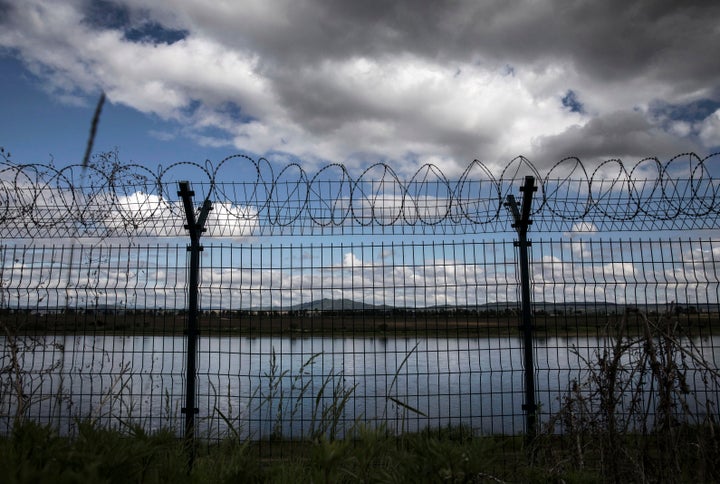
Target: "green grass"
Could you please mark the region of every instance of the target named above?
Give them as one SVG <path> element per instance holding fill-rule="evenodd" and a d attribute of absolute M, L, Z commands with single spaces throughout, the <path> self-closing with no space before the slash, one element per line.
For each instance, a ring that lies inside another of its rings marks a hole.
<path fill-rule="evenodd" d="M 188 470 L 188 462 L 182 440 L 165 430 L 150 434 L 132 425 L 118 430 L 109 430 L 87 422 L 79 422 L 75 436 L 59 436 L 52 428 L 26 421 L 0 440 L 0 466 L 4 483 L 82 482 L 105 483 L 285 482 L 300 483 L 360 482 L 610 482 L 600 465 L 601 455 L 591 455 L 580 465 L 567 457 L 572 451 L 572 443 L 560 436 L 541 438 L 531 460 L 521 437 L 473 435 L 472 431 L 463 427 L 430 430 L 394 437 L 381 428 L 359 427 L 353 439 L 335 440 L 322 439 L 293 444 L 295 452 L 282 458 L 261 457 L 254 443 L 230 438 L 213 445 L 200 445 L 192 469 Z M 705 446 L 702 453 L 694 446 L 679 446 L 677 451 L 685 465 L 671 482 L 711 482 L 719 480 L 717 438 L 708 435 L 712 428 L 694 428 L 690 439 Z M 668 482 L 667 476 L 658 473 L 651 451 L 644 457 L 646 464 L 639 473 L 641 462 L 621 462 L 623 482 Z M 641 449 L 652 448 L 653 436 L 623 436 L 623 447 Z"/>
<path fill-rule="evenodd" d="M 71 438 L 59 436 L 53 429 L 28 421 L 14 428 L 11 434 L 0 441 L 0 465 L 5 483 L 51 482 L 55 483 L 72 482 L 180 482 L 186 479 L 183 449 L 176 437 L 165 430 L 149 435 L 137 427 L 128 428 L 125 432 L 105 429 L 87 422 L 78 423 L 77 435 Z"/>
<path fill-rule="evenodd" d="M 129 428 L 123 431 L 103 429 L 88 423 L 79 423 L 77 436 L 61 437 L 52 429 L 29 421 L 15 428 L 11 435 L 0 438 L 0 461 L 4 483 L 81 482 L 114 483 L 137 482 L 149 483 L 164 482 L 315 482 L 492 482 L 515 480 L 543 482 L 550 475 L 542 468 L 522 465 L 523 455 L 517 438 L 473 437 L 469 431 L 460 429 L 429 431 L 397 437 L 390 436 L 381 429 L 360 428 L 353 440 L 319 440 L 304 443 L 303 451 L 289 457 L 268 459 L 260 457 L 251 443 L 228 439 L 216 445 L 200 447 L 190 473 L 182 442 L 166 431 L 148 434 L 137 428 Z"/>

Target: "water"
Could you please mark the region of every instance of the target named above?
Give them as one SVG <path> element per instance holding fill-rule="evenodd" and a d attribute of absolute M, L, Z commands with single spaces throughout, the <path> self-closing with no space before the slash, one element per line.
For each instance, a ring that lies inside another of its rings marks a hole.
<path fill-rule="evenodd" d="M 198 402 L 197 426 L 199 434 L 212 439 L 237 432 L 241 437 L 262 438 L 279 435 L 296 439 L 316 432 L 341 436 L 355 424 L 384 425 L 392 432 L 413 431 L 429 426 L 466 425 L 483 434 L 518 434 L 524 430 L 524 377 L 521 339 L 510 337 L 480 338 L 368 338 L 210 337 L 199 339 L 197 388 Z M 58 426 L 63 433 L 72 428 L 75 418 L 92 418 L 112 427 L 132 421 L 150 429 L 170 427 L 181 433 L 184 425 L 185 341 L 182 336 L 87 336 L 61 335 L 22 340 L 17 366 L 12 366 L 6 339 L 0 339 L 4 367 L 13 370 L 3 374 L 0 398 L 0 432 L 7 432 L 18 407 L 13 384 L 21 380 L 29 417 Z M 588 362 L 595 362 L 603 342 L 596 338 L 548 338 L 535 341 L 536 395 L 541 423 L 557 412 L 573 380 L 585 381 L 589 377 Z M 691 398 L 691 410 L 699 415 L 715 410 L 719 399 L 717 381 L 704 386 L 708 371 L 690 371 L 686 376 L 698 399 Z M 685 346 L 693 345 L 714 370 L 720 361 L 720 336 L 685 341 Z"/>

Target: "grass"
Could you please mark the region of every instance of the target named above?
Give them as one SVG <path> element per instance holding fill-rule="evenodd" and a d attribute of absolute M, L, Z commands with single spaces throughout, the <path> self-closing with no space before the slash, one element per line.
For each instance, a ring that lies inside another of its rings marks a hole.
<path fill-rule="evenodd" d="M 250 444 L 229 439 L 199 451 L 193 469 L 188 473 L 182 442 L 165 430 L 150 435 L 137 428 L 129 428 L 124 431 L 103 429 L 87 422 L 78 425 L 78 433 L 75 437 L 60 436 L 51 428 L 26 421 L 9 435 L 0 439 L 0 461 L 5 483 L 48 482 L 175 482 L 483 482 L 501 482 L 506 479 L 533 477 L 539 482 L 546 476 L 542 469 L 521 469 L 515 460 L 511 461 L 506 446 L 515 443 L 517 439 L 474 438 L 464 429 L 454 429 L 405 435 L 400 438 L 390 437 L 381 429 L 360 428 L 355 439 L 333 440 L 322 439 L 309 444 L 304 455 L 272 460 L 259 458 Z"/>
<path fill-rule="evenodd" d="M 601 455 L 589 456 L 582 466 L 558 457 L 567 450 L 568 440 L 559 437 L 542 441 L 540 456 L 529 463 L 521 437 L 497 436 L 477 436 L 468 428 L 456 427 L 424 431 L 395 437 L 390 435 L 382 428 L 359 426 L 353 439 L 305 441 L 290 457 L 262 458 L 251 443 L 228 438 L 219 443 L 201 447 L 189 473 L 182 441 L 164 429 L 149 435 L 137 427 L 109 430 L 88 422 L 80 422 L 75 436 L 60 436 L 51 428 L 29 421 L 15 428 L 10 436 L 0 437 L 0 461 L 4 483 L 81 482 L 129 483 L 262 482 L 322 483 L 339 482 L 584 482 L 617 482 L 599 463 Z M 719 479 L 717 441 L 716 435 L 700 462 L 698 452 L 686 447 L 679 447 L 676 452 L 684 464 L 679 475 L 667 476 L 661 468 L 645 467 L 643 475 L 628 474 L 620 482 L 711 482 Z M 641 446 L 659 436 L 626 435 L 621 438 L 621 447 Z M 710 427 L 693 428 L 693 437 L 698 441 L 709 438 Z"/>

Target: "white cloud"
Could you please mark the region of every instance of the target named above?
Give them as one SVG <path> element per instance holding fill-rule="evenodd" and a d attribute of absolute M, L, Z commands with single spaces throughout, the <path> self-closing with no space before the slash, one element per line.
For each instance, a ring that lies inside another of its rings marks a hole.
<path fill-rule="evenodd" d="M 595 272 L 597 275 L 602 277 L 602 281 L 613 283 L 618 282 L 624 283 L 632 279 L 636 272 L 634 264 L 626 262 L 612 262 L 596 267 Z"/>
<path fill-rule="evenodd" d="M 414 307 L 448 304 L 468 305 L 517 300 L 519 289 L 511 243 L 506 242 L 507 253 L 498 250 L 498 244 L 435 246 L 431 255 L 426 246 L 393 244 L 394 260 L 372 260 L 372 253 L 378 258 L 380 246 L 369 244 L 295 247 L 291 246 L 207 245 L 203 254 L 202 290 L 203 308 L 285 307 L 322 298 L 346 298 L 369 303 Z M 69 297 L 73 304 L 91 304 L 97 296 L 100 304 L 128 303 L 132 307 L 184 307 L 182 288 L 186 277 L 185 266 L 174 259 L 185 250 L 172 245 L 126 246 L 106 240 L 85 245 L 75 244 L 72 250 L 56 241 L 43 247 L 6 245 L 0 250 L 6 301 L 16 307 L 37 306 L 39 298 L 50 307 L 66 304 L 62 298 Z M 531 268 L 535 302 L 613 302 L 621 304 L 717 302 L 718 260 L 720 253 L 716 240 L 699 243 L 678 241 L 631 243 L 605 241 L 600 246 L 599 257 L 588 260 L 572 257 L 571 243 L 564 241 L 533 244 L 533 251 L 538 251 Z M 313 259 L 315 263 L 302 263 L 296 258 Z"/>
<path fill-rule="evenodd" d="M 166 202 L 157 195 L 145 193 L 139 191 L 126 196 L 120 196 L 115 204 L 115 211 L 109 214 L 105 223 L 111 232 L 115 229 L 143 235 L 168 235 L 173 232 L 172 225 L 167 223 L 167 219 L 170 212 Z M 170 227 L 172 232 L 167 233 Z"/>
<path fill-rule="evenodd" d="M 257 210 L 253 208 L 237 206 L 229 202 L 217 202 L 213 204 L 213 208 L 209 214 L 206 224 L 208 231 L 207 236 L 213 237 L 214 236 L 227 237 L 237 239 L 242 239 L 252 236 L 260 228 L 259 219 Z"/>
<path fill-rule="evenodd" d="M 588 222 L 582 221 L 584 222 L 578 222 L 574 223 L 571 229 L 571 233 L 591 233 L 598 232 L 598 228 L 592 222 Z"/>
<path fill-rule="evenodd" d="M 714 15 L 690 7 L 662 8 L 656 16 L 646 15 L 645 8 L 619 14 L 615 8 L 574 5 L 559 13 L 553 0 L 529 4 L 520 8 L 462 2 L 440 8 L 436 5 L 379 4 L 358 10 L 354 2 L 283 2 L 270 8 L 262 2 L 246 1 L 238 4 L 184 0 L 151 4 L 137 0 L 120 0 L 107 4 L 128 11 L 129 26 L 94 25 L 86 19 L 88 3 L 79 1 L 28 0 L 8 9 L 8 18 L 0 30 L 0 45 L 18 54 L 58 97 L 77 100 L 101 87 L 113 102 L 184 124 L 187 135 L 203 146 L 229 146 L 263 155 L 293 154 L 311 166 L 325 160 L 344 162 L 357 170 L 374 161 L 390 160 L 401 174 L 411 173 L 423 163 L 435 162 L 450 173 L 458 172 L 476 157 L 501 165 L 521 153 L 546 169 L 563 156 L 578 155 L 597 161 L 604 157 L 668 156 L 684 150 L 718 145 L 718 113 L 704 121 L 696 136 L 682 120 L 665 126 L 656 123 L 648 108 L 657 98 L 675 104 L 716 97 L 717 72 L 705 55 L 718 33 L 702 28 Z M 186 32 L 172 43 L 130 41 L 126 30 L 145 19 Z M 570 109 L 561 102 L 571 89 L 582 109 Z M 622 15 L 633 15 L 633 29 L 626 28 Z M 661 28 L 658 18 L 677 28 Z M 419 11 L 417 17 L 406 15 L 409 8 Z M 669 35 L 681 29 L 686 36 Z"/>
<path fill-rule="evenodd" d="M 712 147 L 720 147 L 720 109 L 719 109 L 702 121 L 699 126 L 699 135 L 705 146 Z"/>
<path fill-rule="evenodd" d="M 597 226 L 591 222 L 580 221 L 573 224 L 570 231 L 563 234 L 563 236 L 570 239 L 568 243 L 573 255 L 580 260 L 589 260 L 593 257 L 592 248 L 592 241 L 582 238 L 594 233 L 598 232 Z"/>
<path fill-rule="evenodd" d="M 350 268 L 357 267 L 363 267 L 363 261 L 353 254 L 349 252 L 343 255 L 342 266 Z"/>
<path fill-rule="evenodd" d="M 186 235 L 181 229 L 187 223 L 180 201 L 167 202 L 161 196 L 140 192 L 136 192 L 129 195 L 119 197 L 115 204 L 106 204 L 114 209 L 107 216 L 104 222 L 110 234 L 128 234 L 132 236 L 141 236 L 156 237 Z M 204 237 L 221 237 L 233 239 L 244 239 L 254 234 L 259 228 L 258 212 L 255 208 L 238 206 L 228 202 L 214 202 L 205 224 L 207 231 Z"/>

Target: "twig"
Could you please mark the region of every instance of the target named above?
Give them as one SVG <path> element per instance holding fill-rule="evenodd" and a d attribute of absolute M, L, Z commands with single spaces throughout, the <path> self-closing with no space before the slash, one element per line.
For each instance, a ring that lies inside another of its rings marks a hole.
<path fill-rule="evenodd" d="M 90 133 L 85 153 L 82 164 L 83 173 L 85 171 L 89 163 L 89 158 L 90 158 L 96 135 L 100 117 L 103 105 L 105 101 L 105 93 L 101 92 L 94 114 L 91 125 Z"/>

